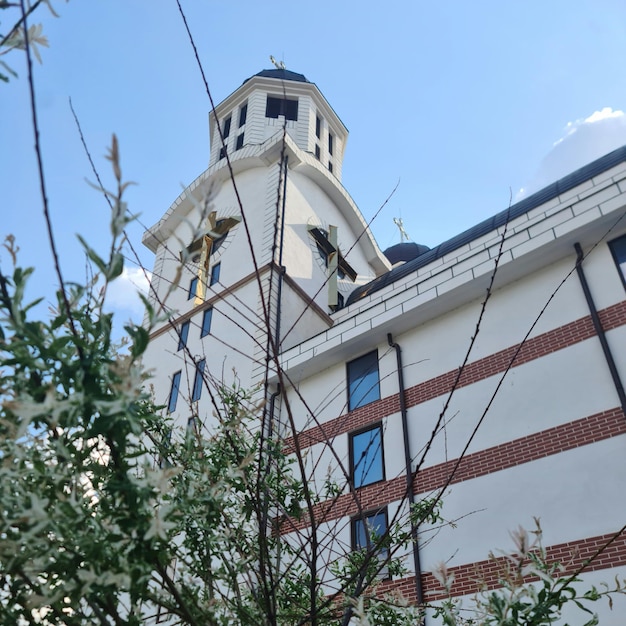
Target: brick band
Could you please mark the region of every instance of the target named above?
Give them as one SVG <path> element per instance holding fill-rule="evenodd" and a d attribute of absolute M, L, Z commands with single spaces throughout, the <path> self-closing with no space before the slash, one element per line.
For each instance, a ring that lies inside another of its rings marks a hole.
<path fill-rule="evenodd" d="M 618 407 L 608 410 L 473 453 L 464 456 L 451 481 L 452 484 L 475 478 L 616 436 L 626 434 L 626 419 L 621 409 Z M 334 500 L 316 505 L 314 512 L 316 523 L 358 514 L 359 509 L 363 511 L 379 508 L 391 502 L 402 500 L 406 495 L 406 477 L 402 475 L 387 481 L 366 486 L 355 492 L 342 494 Z M 417 475 L 413 490 L 416 495 L 431 492 L 446 483 L 458 460 L 454 459 L 449 461 L 424 468 Z M 285 533 L 304 528 L 310 524 L 306 515 L 300 520 L 284 520 L 280 531 Z"/>
<path fill-rule="evenodd" d="M 595 558 L 585 566 L 584 571 L 597 571 L 626 565 L 626 534 L 622 533 L 599 555 L 594 555 L 614 538 L 614 534 L 605 534 L 546 547 L 546 557 L 549 562 L 560 562 L 564 567 L 562 575 L 571 575 L 579 570 L 588 559 Z M 448 568 L 448 574 L 455 576 L 451 591 L 452 596 L 472 595 L 483 589 L 496 589 L 499 585 L 499 580 L 505 570 L 505 557 L 490 559 Z M 401 579 L 382 582 L 377 589 L 379 594 L 394 590 L 399 591 L 411 601 L 416 602 L 414 576 Z M 446 591 L 431 572 L 422 573 L 422 585 L 426 602 L 433 602 L 447 597 Z M 526 577 L 523 582 L 538 581 L 538 577 Z"/>
<path fill-rule="evenodd" d="M 399 394 L 394 394 L 302 432 L 296 437 L 301 450 L 316 443 L 328 442 L 334 437 L 368 425 L 399 410 Z M 595 333 L 591 317 L 586 316 L 530 339 L 523 345 L 514 362 L 515 367 L 593 337 Z M 520 344 L 517 344 L 470 363 L 466 366 L 457 387 L 464 387 L 502 372 L 507 368 Z M 412 407 L 448 393 L 451 389 L 457 374 L 457 370 L 452 370 L 441 375 L 418 384 L 406 390 L 406 406 Z M 626 300 L 599 311 L 601 323 L 605 331 L 626 324 Z M 293 438 L 286 438 L 287 449 L 293 449 Z"/>

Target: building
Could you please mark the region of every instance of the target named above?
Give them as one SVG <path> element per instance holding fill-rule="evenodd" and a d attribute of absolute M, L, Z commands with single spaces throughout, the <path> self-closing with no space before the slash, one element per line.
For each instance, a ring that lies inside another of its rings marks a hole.
<path fill-rule="evenodd" d="M 240 380 L 244 386 L 258 386 L 288 442 L 306 450 L 312 483 L 321 490 L 330 478 L 341 486 L 342 495 L 317 509 L 316 531 L 331 537 L 328 553 L 362 545 L 366 521 L 380 530 L 407 511 L 407 501 L 445 492 L 442 516 L 456 524 L 421 528 L 417 548 L 406 552 L 408 574 L 381 583 L 383 589 L 399 588 L 412 599 L 437 600 L 445 595 L 432 570 L 442 561 L 454 575 L 453 595 L 473 594 L 478 584 L 497 585 L 497 562 L 487 560 L 490 551 L 511 546 L 509 531 L 540 517 L 549 556 L 566 561 L 571 572 L 605 546 L 626 522 L 626 505 L 619 489 L 626 480 L 626 350 L 626 147 L 612 152 L 433 249 L 405 242 L 382 252 L 340 180 L 347 130 L 316 86 L 300 74 L 278 69 L 262 71 L 246 81 L 210 113 L 210 165 L 143 237 L 155 256 L 152 300 L 165 303 L 173 318 L 154 331 L 146 360 L 155 366 L 156 397 L 181 424 L 212 411 L 206 382 Z M 626 575 L 626 538 L 620 534 L 581 575 L 588 585 Z M 598 605 L 603 625 L 621 623 L 620 611 Z"/>

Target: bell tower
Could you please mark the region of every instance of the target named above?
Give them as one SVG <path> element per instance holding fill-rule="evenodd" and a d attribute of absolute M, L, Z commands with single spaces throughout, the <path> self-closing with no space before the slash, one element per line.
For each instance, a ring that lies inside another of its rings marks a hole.
<path fill-rule="evenodd" d="M 199 381 L 228 384 L 235 376 L 246 389 L 262 382 L 267 373 L 267 346 L 272 344 L 283 350 L 329 328 L 353 289 L 389 269 L 389 263 L 376 244 L 363 217 L 341 183 L 342 166 L 348 131 L 316 85 L 302 75 L 280 67 L 252 75 L 209 114 L 210 155 L 208 169 L 184 190 L 159 221 L 144 234 L 143 242 L 155 255 L 151 302 L 169 318 L 152 331 L 148 360 L 156 363 L 157 399 L 173 413 L 196 414 L 206 399 Z M 171 398 L 181 396 L 181 406 Z"/>

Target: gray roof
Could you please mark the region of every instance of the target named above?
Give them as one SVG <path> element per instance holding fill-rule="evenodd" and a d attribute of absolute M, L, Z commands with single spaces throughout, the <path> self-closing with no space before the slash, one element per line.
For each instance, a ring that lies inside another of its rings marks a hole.
<path fill-rule="evenodd" d="M 367 296 L 406 276 L 420 268 L 462 246 L 494 230 L 511 220 L 541 205 L 626 160 L 626 146 L 623 146 L 588 164 L 524 199 L 505 210 L 491 217 L 424 253 L 413 260 L 395 268 L 364 285 L 356 288 L 347 299 L 346 306 Z"/>
<path fill-rule="evenodd" d="M 266 77 L 273 78 L 281 80 L 288 80 L 298 82 L 303 82 L 307 83 L 309 82 L 304 75 L 284 69 L 265 69 L 253 76 Z M 251 79 L 254 77 L 250 77 L 244 81 L 244 83 Z"/>

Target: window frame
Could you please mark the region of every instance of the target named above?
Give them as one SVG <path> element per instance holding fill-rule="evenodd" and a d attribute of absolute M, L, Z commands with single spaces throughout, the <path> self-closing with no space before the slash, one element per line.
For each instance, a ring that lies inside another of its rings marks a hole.
<path fill-rule="evenodd" d="M 195 276 L 190 281 L 187 300 L 189 300 L 195 297 L 197 293 L 198 278 L 199 277 Z"/>
<path fill-rule="evenodd" d="M 334 136 L 333 134 L 329 132 L 328 135 L 328 151 L 329 155 L 333 155 L 334 145 Z"/>
<path fill-rule="evenodd" d="M 194 402 L 198 401 L 201 397 L 203 384 L 204 380 L 203 376 L 206 365 L 206 359 L 204 358 L 197 362 L 195 372 L 193 389 L 192 390 L 191 401 Z"/>
<path fill-rule="evenodd" d="M 377 423 L 349 433 L 349 462 L 351 486 L 356 489 L 377 483 L 382 482 L 386 480 L 385 466 L 384 443 L 383 426 L 381 421 Z M 355 457 L 355 441 L 373 431 L 378 431 L 375 437 L 372 436 L 357 460 Z M 357 481 L 357 470 L 362 462 L 367 463 L 371 466 L 362 475 L 362 479 Z M 373 479 L 367 478 L 374 467 L 374 461 L 379 471 L 377 470 Z M 367 451 L 374 445 L 378 445 L 378 449 L 373 449 L 372 459 L 368 459 L 370 452 Z M 378 438 L 378 443 L 374 442 Z"/>
<path fill-rule="evenodd" d="M 180 370 L 173 374 L 171 382 L 170 393 L 168 399 L 167 412 L 170 413 L 174 412 L 176 409 L 177 401 L 179 393 L 181 376 L 182 376 L 182 371 Z"/>
<path fill-rule="evenodd" d="M 373 545 L 370 533 L 366 534 L 366 541 L 365 545 L 360 545 L 358 527 L 361 523 L 366 530 L 367 520 L 381 517 L 384 523 L 384 527 L 383 532 L 378 536 L 382 536 L 388 532 L 389 526 L 388 511 L 386 506 L 381 508 L 365 512 L 361 515 L 353 517 L 350 521 L 351 535 L 351 546 L 353 551 L 362 550 L 369 552 L 373 547 Z M 379 571 L 378 576 L 379 580 L 389 580 L 391 577 L 388 570 L 388 564 L 384 563 Z M 382 559 L 385 563 L 389 558 L 389 549 L 386 547 L 381 547 L 378 551 L 379 563 Z"/>
<path fill-rule="evenodd" d="M 244 144 L 244 131 L 237 136 L 235 150 L 237 151 L 243 148 Z"/>
<path fill-rule="evenodd" d="M 200 339 L 210 334 L 211 327 L 212 321 L 213 307 L 208 307 L 210 308 L 205 309 L 203 313 L 202 323 L 200 331 Z"/>
<path fill-rule="evenodd" d="M 346 381 L 347 401 L 348 411 L 352 411 L 372 403 L 381 398 L 380 389 L 380 374 L 379 367 L 378 350 L 376 349 L 346 363 Z M 376 382 L 369 387 L 365 392 L 361 391 L 360 395 L 355 393 L 364 380 L 366 376 L 376 371 Z M 359 367 L 360 362 L 364 363 L 368 358 L 373 361 L 361 368 L 365 375 L 355 376 L 354 369 Z M 375 360 L 375 371 L 373 365 Z"/>
<path fill-rule="evenodd" d="M 221 269 L 221 261 L 213 265 L 211 269 L 209 286 L 212 286 L 218 282 L 220 277 Z"/>
<path fill-rule="evenodd" d="M 238 128 L 240 128 L 246 124 L 247 118 L 248 103 L 247 102 L 242 105 L 241 106 L 239 110 L 239 115 Z"/>
<path fill-rule="evenodd" d="M 277 119 L 281 116 L 284 116 L 286 120 L 298 121 L 298 107 L 299 103 L 298 99 L 283 98 L 267 94 L 265 117 L 271 119 Z"/>
<path fill-rule="evenodd" d="M 230 115 L 224 120 L 222 128 L 222 136 L 224 140 L 228 138 L 230 136 L 230 132 L 232 123 L 232 115 Z"/>
<path fill-rule="evenodd" d="M 619 276 L 625 289 L 626 289 L 626 234 L 615 238 L 608 242 L 608 245 Z M 623 264 L 625 268 L 621 268 Z"/>
<path fill-rule="evenodd" d="M 178 335 L 179 339 L 177 351 L 183 350 L 186 346 L 189 332 L 190 324 L 190 319 L 181 324 L 180 330 Z"/>

